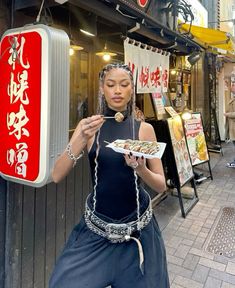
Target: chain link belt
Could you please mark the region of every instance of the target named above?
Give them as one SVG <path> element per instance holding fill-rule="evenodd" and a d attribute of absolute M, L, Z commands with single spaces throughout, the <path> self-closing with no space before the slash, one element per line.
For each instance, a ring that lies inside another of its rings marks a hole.
<path fill-rule="evenodd" d="M 147 208 L 139 218 L 139 222 L 138 220 L 125 223 L 119 223 L 121 224 L 113 223 L 109 223 L 101 219 L 97 216 L 95 214 L 90 208 L 87 204 L 87 200 L 86 202 L 85 211 L 85 222 L 89 229 L 93 232 L 109 240 L 113 243 L 119 243 L 123 242 L 127 240 L 125 236 L 131 236 L 134 232 L 142 230 L 142 229 L 148 225 L 152 217 L 153 212 L 152 211 L 151 199 L 149 199 L 149 204 Z"/>
<path fill-rule="evenodd" d="M 143 269 L 142 265 L 144 261 L 143 249 L 139 239 L 131 236 L 134 232 L 142 230 L 143 228 L 147 226 L 152 218 L 153 213 L 152 208 L 150 196 L 148 194 L 149 198 L 149 204 L 147 208 L 143 214 L 137 220 L 125 223 L 109 223 L 101 219 L 91 210 L 86 201 L 85 212 L 84 216 L 87 227 L 93 232 L 107 239 L 112 243 L 121 243 L 126 241 L 133 240 L 137 243 L 139 252 L 140 262 L 140 268 L 143 274 Z"/>

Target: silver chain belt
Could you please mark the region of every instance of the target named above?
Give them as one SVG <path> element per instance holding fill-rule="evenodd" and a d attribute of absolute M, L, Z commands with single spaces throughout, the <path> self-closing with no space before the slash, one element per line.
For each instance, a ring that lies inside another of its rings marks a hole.
<path fill-rule="evenodd" d="M 129 240 L 131 235 L 135 232 L 141 230 L 148 225 L 152 217 L 153 212 L 152 209 L 151 200 L 149 196 L 149 203 L 148 207 L 143 214 L 139 218 L 139 222 L 138 220 L 125 223 L 119 223 L 121 224 L 113 223 L 109 223 L 101 219 L 91 210 L 86 201 L 85 212 L 84 216 L 87 227 L 93 232 L 109 240 L 113 243 L 120 243 Z"/>

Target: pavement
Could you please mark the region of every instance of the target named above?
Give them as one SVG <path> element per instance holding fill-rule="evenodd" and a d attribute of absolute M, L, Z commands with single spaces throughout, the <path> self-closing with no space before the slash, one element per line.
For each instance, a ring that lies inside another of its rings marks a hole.
<path fill-rule="evenodd" d="M 218 224 L 224 207 L 229 207 L 230 211 L 235 210 L 235 168 L 227 168 L 226 163 L 232 161 L 235 157 L 235 149 L 231 143 L 222 143 L 222 153 L 215 153 L 210 152 L 210 163 L 212 171 L 213 180 L 209 179 L 203 181 L 197 185 L 197 189 L 199 200 L 185 218 L 182 218 L 179 203 L 177 197 L 170 194 L 156 206 L 154 208 L 154 212 L 160 227 L 166 247 L 169 275 L 171 288 L 235 288 L 235 257 L 229 257 L 214 252 L 208 252 L 208 244 L 213 237 L 219 241 L 215 232 L 218 228 Z M 223 229 L 220 239 L 224 237 L 230 243 L 234 244 L 233 248 L 235 253 L 235 217 L 232 221 L 227 220 L 221 229 Z M 208 165 L 205 163 L 196 167 L 205 174 L 204 175 L 208 173 Z M 215 245 L 227 247 L 226 244 L 219 242 Z"/>

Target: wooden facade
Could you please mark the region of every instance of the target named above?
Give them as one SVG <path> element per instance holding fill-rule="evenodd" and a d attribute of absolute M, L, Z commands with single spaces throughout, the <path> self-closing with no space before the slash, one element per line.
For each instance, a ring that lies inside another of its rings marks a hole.
<path fill-rule="evenodd" d="M 78 222 L 81 217 L 86 197 L 91 190 L 91 182 L 89 174 L 88 163 L 87 157 L 83 157 L 78 164 L 64 180 L 58 184 L 51 183 L 41 188 L 35 188 L 10 182 L 8 187 L 7 194 L 6 237 L 6 245 L 5 249 L 6 253 L 6 258 L 5 268 L 7 273 L 5 275 L 5 286 L 0 287 L 10 288 L 43 288 L 48 287 L 48 281 L 56 260 L 58 256 L 61 252 L 65 242 L 69 235 L 74 225 Z"/>

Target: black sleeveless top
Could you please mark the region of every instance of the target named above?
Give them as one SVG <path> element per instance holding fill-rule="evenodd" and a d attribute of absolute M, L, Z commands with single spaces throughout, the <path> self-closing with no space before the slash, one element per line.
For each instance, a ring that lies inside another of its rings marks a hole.
<path fill-rule="evenodd" d="M 111 148 L 107 148 L 104 141 L 111 142 L 117 139 L 133 139 L 133 122 L 132 117 L 128 116 L 124 120 L 123 122 L 116 122 L 115 119 L 107 119 L 100 130 L 99 144 L 100 148 L 98 159 L 98 168 L 97 172 L 98 180 L 96 199 L 96 211 L 113 219 L 120 219 L 128 215 L 137 208 L 136 197 L 136 191 L 134 173 L 132 168 L 126 165 L 126 164 L 123 154 L 115 152 Z M 89 157 L 93 187 L 95 184 L 95 161 L 94 163 L 96 152 L 96 138 L 89 152 Z M 141 122 L 134 120 L 135 130 L 134 138 L 138 140 L 139 128 Z M 107 115 L 112 116 L 117 112 L 110 109 L 104 114 Z M 93 198 L 93 192 L 91 196 Z"/>

